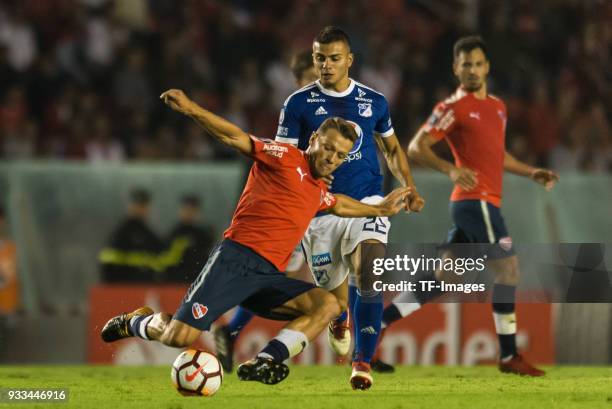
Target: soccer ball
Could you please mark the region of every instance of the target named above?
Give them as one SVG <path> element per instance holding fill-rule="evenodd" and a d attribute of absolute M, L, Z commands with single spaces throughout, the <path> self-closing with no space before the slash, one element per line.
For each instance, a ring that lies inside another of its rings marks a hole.
<path fill-rule="evenodd" d="M 215 356 L 209 353 L 193 349 L 188 349 L 183 352 L 177 357 L 172 366 L 171 375 L 172 381 L 178 392 L 185 396 L 211 396 L 218 391 L 222 383 L 223 375 L 223 371 L 219 361 Z"/>

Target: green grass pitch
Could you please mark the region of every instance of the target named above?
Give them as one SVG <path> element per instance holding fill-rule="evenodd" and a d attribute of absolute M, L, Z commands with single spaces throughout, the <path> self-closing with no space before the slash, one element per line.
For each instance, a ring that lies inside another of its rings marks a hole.
<path fill-rule="evenodd" d="M 44 366 L 0 366 L 0 387 L 25 387 L 68 388 L 70 396 L 67 404 L 0 404 L 0 407 L 23 408 L 94 408 L 98 409 L 141 408 L 151 409 L 212 408 L 275 409 L 326 408 L 341 409 L 424 408 L 443 409 L 464 408 L 468 409 L 493 408 L 586 408 L 590 409 L 603 408 L 612 409 L 612 367 L 552 367 L 545 378 L 531 379 L 501 374 L 493 367 L 451 368 L 441 367 L 402 367 L 393 375 L 375 375 L 374 387 L 368 391 L 352 391 L 348 383 L 349 367 L 334 366 L 292 367 L 288 379 L 274 387 L 251 382 L 240 382 L 234 374 L 226 374 L 221 390 L 211 398 L 183 397 L 174 390 L 170 378 L 170 367 Z"/>

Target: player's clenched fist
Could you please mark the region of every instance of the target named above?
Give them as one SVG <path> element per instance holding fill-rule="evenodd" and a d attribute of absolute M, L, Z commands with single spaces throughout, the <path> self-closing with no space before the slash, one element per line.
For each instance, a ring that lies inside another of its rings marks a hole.
<path fill-rule="evenodd" d="M 406 197 L 406 211 L 408 212 L 412 211 L 413 212 L 420 212 L 423 208 L 425 204 L 425 200 L 413 187 Z"/>
<path fill-rule="evenodd" d="M 186 96 L 182 90 L 178 89 L 171 89 L 166 91 L 160 95 L 160 99 L 167 105 L 174 110 L 182 113 L 187 114 L 189 109 L 194 103 Z"/>
<path fill-rule="evenodd" d="M 381 216 L 391 216 L 397 214 L 398 212 L 406 207 L 406 201 L 408 197 L 414 190 L 410 187 L 403 187 L 395 189 L 384 198 L 378 205 L 382 210 Z"/>

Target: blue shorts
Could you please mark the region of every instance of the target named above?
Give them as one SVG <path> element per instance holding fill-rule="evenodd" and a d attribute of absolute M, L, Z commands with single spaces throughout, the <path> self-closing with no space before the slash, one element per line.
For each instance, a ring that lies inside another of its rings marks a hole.
<path fill-rule="evenodd" d="M 450 206 L 450 212 L 454 224 L 448 232 L 445 248 L 463 248 L 471 251 L 471 255 L 486 254 L 489 259 L 505 258 L 515 254 L 512 243 L 499 208 L 483 200 L 463 200 L 461 201 L 451 201 Z M 456 244 L 484 244 L 481 246 L 451 246 Z"/>
<path fill-rule="evenodd" d="M 212 251 L 207 263 L 189 289 L 173 318 L 203 331 L 209 330 L 212 323 L 231 308 L 239 305 L 264 318 L 280 320 L 290 320 L 296 317 L 274 312 L 273 310 L 300 295 L 316 287 L 312 284 L 290 278 L 280 272 L 268 261 L 250 249 L 232 240 L 225 239 Z"/>

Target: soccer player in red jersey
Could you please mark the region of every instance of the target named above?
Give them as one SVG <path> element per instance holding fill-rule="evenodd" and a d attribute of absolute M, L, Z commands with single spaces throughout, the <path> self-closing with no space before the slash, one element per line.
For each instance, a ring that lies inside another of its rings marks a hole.
<path fill-rule="evenodd" d="M 367 205 L 342 195 L 332 195 L 321 178 L 330 174 L 344 161 L 357 138 L 354 128 L 341 118 L 328 118 L 313 135 L 306 153 L 291 145 L 255 138 L 229 122 L 200 107 L 179 90 L 168 90 L 161 95 L 162 100 L 173 109 L 192 118 L 218 141 L 254 159 L 253 165 L 230 226 L 224 233 L 224 239 L 211 254 L 205 266 L 191 286 L 174 316 L 164 312 L 154 313 L 149 307 L 142 307 L 131 313 L 118 315 L 107 322 L 101 333 L 104 342 L 111 342 L 131 336 L 158 341 L 173 347 L 188 347 L 221 315 L 238 304 L 265 318 L 290 321 L 254 359 L 240 365 L 238 375 L 241 380 L 252 380 L 273 385 L 285 379 L 290 370 L 282 361 L 300 353 L 327 325 L 341 311 L 336 298 L 330 293 L 309 283 L 290 278 L 280 272 L 285 269 L 293 250 L 302 237 L 310 221 L 318 211 L 326 210 L 342 217 L 389 216 L 404 208 L 411 188 L 394 189 L 379 205 Z"/>
<path fill-rule="evenodd" d="M 233 368 L 233 361 L 234 345 L 240 333 L 251 320 L 253 317 L 253 313 L 239 306 L 233 316 L 226 325 L 217 325 L 213 328 L 213 332 L 217 356 L 225 372 L 231 372 Z M 312 51 L 307 49 L 294 55 L 292 59 L 290 67 L 297 87 L 301 88 L 308 84 L 313 82 L 318 78 L 313 64 Z M 298 245 L 294 250 L 287 266 L 286 273 L 289 277 L 310 279 L 310 271 L 305 262 L 301 245 Z"/>
<path fill-rule="evenodd" d="M 454 73 L 461 85 L 451 97 L 437 105 L 429 119 L 421 128 L 410 144 L 408 154 L 411 159 L 448 175 L 455 185 L 451 198 L 451 213 L 454 225 L 448 233 L 447 243 L 490 243 L 493 251 L 488 253 L 488 268 L 496 273 L 492 297 L 494 322 L 500 345 L 499 369 L 503 372 L 515 373 L 521 375 L 540 376 L 545 373 L 531 365 L 517 352 L 516 341 L 515 291 L 519 276 L 518 258 L 514 252 L 500 209 L 502 196 L 502 180 L 504 171 L 527 177 L 550 190 L 558 180 L 558 175 L 547 169 L 534 168 L 518 160 L 505 150 L 506 107 L 503 101 L 487 92 L 486 80 L 489 70 L 485 44 L 480 37 L 470 36 L 459 39 L 454 46 Z M 387 327 L 393 322 L 415 311 L 423 304 L 438 296 L 440 292 L 420 293 L 416 292 L 416 303 L 402 305 L 401 301 L 407 294 L 400 295 L 383 313 L 383 326 Z M 454 164 L 443 159 L 434 153 L 432 146 L 443 139 L 447 140 L 455 160 Z M 372 368 L 388 371 L 392 370 L 378 359 Z M 449 249 L 442 257 L 452 257 L 454 253 Z M 443 277 L 439 270 L 434 277 L 439 280 Z"/>

